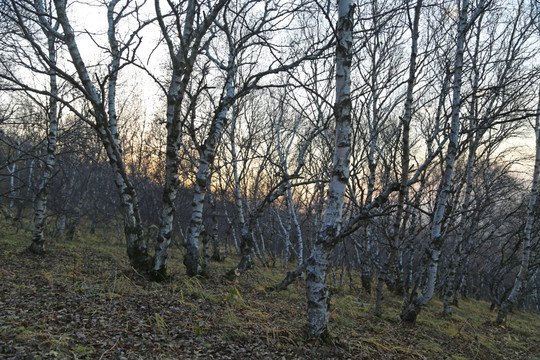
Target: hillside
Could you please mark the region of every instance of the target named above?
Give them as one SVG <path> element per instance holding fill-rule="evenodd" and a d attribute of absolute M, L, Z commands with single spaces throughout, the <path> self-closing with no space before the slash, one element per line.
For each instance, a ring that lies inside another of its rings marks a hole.
<path fill-rule="evenodd" d="M 30 242 L 29 234 L 14 234 L 14 228 L 5 225 L 0 232 L 0 359 L 47 359 L 58 358 L 103 359 L 331 359 L 540 359 L 540 315 L 527 312 L 513 312 L 504 326 L 493 326 L 495 314 L 489 311 L 489 303 L 464 299 L 451 320 L 440 317 L 442 306 L 437 298 L 420 316 L 416 326 L 403 325 L 398 318 L 400 300 L 387 295 L 385 314 L 380 318 L 374 317 L 371 310 L 372 298 L 362 293 L 355 279 L 333 294 L 330 325 L 334 344 L 324 344 L 304 336 L 305 302 L 303 283 L 298 282 L 285 291 L 269 294 L 263 288 L 278 281 L 284 273 L 281 268 L 265 269 L 260 266 L 233 283 L 222 280 L 222 275 L 237 259 L 221 264 L 212 263 L 211 278 L 191 279 L 185 276 L 179 249 L 173 250 L 170 261 L 171 281 L 164 284 L 148 282 L 130 268 L 122 246 L 110 244 L 96 238 L 79 239 L 71 243 L 58 241 L 50 245 L 45 256 L 40 257 L 23 252 Z"/>

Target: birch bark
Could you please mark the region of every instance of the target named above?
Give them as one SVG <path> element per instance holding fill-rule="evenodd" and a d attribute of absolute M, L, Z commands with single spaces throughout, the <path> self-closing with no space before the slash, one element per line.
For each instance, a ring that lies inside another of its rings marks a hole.
<path fill-rule="evenodd" d="M 448 315 L 452 314 L 452 305 L 458 301 L 460 289 L 464 286 L 464 278 L 467 272 L 473 244 L 473 234 L 478 222 L 473 219 L 481 215 L 471 206 L 471 200 L 474 183 L 474 169 L 476 165 L 477 152 L 481 143 L 488 137 L 493 145 L 500 141 L 490 135 L 494 123 L 499 115 L 507 110 L 502 99 L 513 97 L 505 93 L 504 89 L 508 88 L 513 79 L 515 69 L 523 66 L 521 57 L 527 47 L 524 42 L 528 38 L 527 34 L 531 29 L 531 23 L 523 23 L 522 12 L 523 2 L 519 2 L 515 17 L 509 25 L 506 33 L 505 46 L 501 60 L 502 67 L 491 95 L 484 100 L 485 107 L 481 108 L 481 80 L 485 80 L 485 65 L 480 62 L 482 53 L 490 50 L 494 44 L 489 42 L 489 49 L 484 45 L 481 53 L 480 49 L 482 36 L 482 24 L 484 13 L 480 14 L 475 25 L 476 31 L 476 43 L 471 59 L 472 69 L 474 73 L 471 97 L 471 108 L 469 112 L 468 147 L 468 156 L 466 170 L 465 192 L 462 207 L 463 212 L 457 229 L 456 250 L 455 259 L 452 259 L 445 293 L 443 314 Z M 456 269 L 462 269 L 460 276 L 457 280 L 458 287 L 456 292 Z M 489 165 L 490 152 L 488 151 L 486 161 Z M 489 180 L 489 174 L 484 178 Z M 482 110 L 484 115 L 479 115 Z M 488 61 L 494 61 L 493 57 Z"/>
<path fill-rule="evenodd" d="M 201 274 L 202 269 L 199 263 L 198 244 L 202 222 L 205 197 L 207 190 L 207 186 L 211 181 L 211 175 L 210 170 L 213 165 L 216 150 L 227 122 L 227 113 L 234 95 L 234 88 L 233 83 L 236 72 L 234 50 L 229 56 L 225 88 L 226 94 L 222 101 L 222 105 L 221 109 L 213 120 L 205 141 L 200 150 L 199 166 L 197 172 L 192 207 L 192 214 L 190 224 L 188 228 L 186 243 L 186 252 L 184 256 L 184 263 L 186 267 L 188 275 L 193 276 Z"/>
<path fill-rule="evenodd" d="M 286 201 L 286 206 L 289 214 L 289 218 L 285 227 L 279 215 L 278 216 L 279 224 L 283 230 L 285 239 L 285 247 L 284 268 L 288 269 L 288 262 L 292 245 L 290 238 L 290 231 L 293 225 L 297 235 L 298 245 L 298 250 L 297 254 L 298 258 L 298 266 L 301 266 L 303 262 L 303 240 L 302 231 L 297 216 L 290 182 L 287 180 Z M 290 177 L 288 166 L 288 158 L 290 154 L 290 150 L 300 123 L 301 118 L 298 119 L 295 124 L 292 137 L 286 147 L 283 143 L 281 133 L 281 124 L 283 120 L 283 106 L 280 114 L 276 120 L 274 126 L 276 130 L 278 155 L 281 163 L 281 170 L 286 178 Z M 283 104 L 285 99 L 281 99 L 281 104 Z"/>
<path fill-rule="evenodd" d="M 181 40 L 182 46 L 176 51 L 166 26 L 158 0 L 155 0 L 155 6 L 156 14 L 161 31 L 167 43 L 172 65 L 172 73 L 167 95 L 166 121 L 167 135 L 165 159 L 165 180 L 162 198 L 162 209 L 159 230 L 155 246 L 153 275 L 158 281 L 167 278 L 167 271 L 168 249 L 171 243 L 175 209 L 175 203 L 179 186 L 178 173 L 179 166 L 178 153 L 181 143 L 182 125 L 180 117 L 181 107 L 192 69 L 186 62 L 189 53 L 190 38 L 192 33 L 195 13 L 195 0 L 189 0 L 186 11 L 186 16 L 184 24 L 184 30 Z"/>
<path fill-rule="evenodd" d="M 439 188 L 440 188 L 431 228 L 431 237 L 429 247 L 427 251 L 429 257 L 428 262 L 426 283 L 420 295 L 404 308 L 401 314 L 401 319 L 406 322 L 415 322 L 418 315 L 423 307 L 425 307 L 434 295 L 441 249 L 444 241 L 444 234 L 443 223 L 450 193 L 456 157 L 459 144 L 460 124 L 461 93 L 463 61 L 464 54 L 465 38 L 468 22 L 468 14 L 469 0 L 461 0 L 460 6 L 457 36 L 456 53 L 453 86 L 453 98 L 452 105 L 451 126 L 443 176 Z"/>
<path fill-rule="evenodd" d="M 113 57 L 109 69 L 109 76 L 112 76 L 112 80 L 109 84 L 108 110 L 113 112 L 108 114 L 100 94 L 91 79 L 87 68 L 81 55 L 74 31 L 67 16 L 65 0 L 54 0 L 58 20 L 63 31 L 62 37 L 67 46 L 70 56 L 79 78 L 81 85 L 80 89 L 92 106 L 96 122 L 93 126 L 104 147 L 114 174 L 116 186 L 120 194 L 122 205 L 124 209 L 124 233 L 126 237 L 127 253 L 132 265 L 136 270 L 145 272 L 151 268 L 152 260 L 148 253 L 140 218 L 137 195 L 132 183 L 128 176 L 122 156 L 122 151 L 118 141 L 118 135 L 115 110 L 116 102 L 114 97 L 116 84 L 115 80 L 120 69 L 119 62 L 121 54 L 118 50 L 118 44 L 115 36 L 116 28 L 119 18 L 113 18 L 114 8 L 119 1 L 112 1 L 108 6 L 108 19 L 109 23 L 108 36 L 110 49 Z"/>
<path fill-rule="evenodd" d="M 524 238 L 522 248 L 522 256 L 520 268 L 509 294 L 507 298 L 502 301 L 499 307 L 496 324 L 500 324 L 504 322 L 506 318 L 509 306 L 516 303 L 527 279 L 531 254 L 531 246 L 532 230 L 535 219 L 535 209 L 538 193 L 538 188 L 540 177 L 540 86 L 539 89 L 539 97 L 535 122 L 536 151 L 535 156 L 535 162 L 533 174 L 533 179 L 528 206 L 527 219 L 524 231 Z"/>
<path fill-rule="evenodd" d="M 462 213 L 456 232 L 456 243 L 455 256 L 452 256 L 449 267 L 449 274 L 447 278 L 446 289 L 443 300 L 443 315 L 449 316 L 453 313 L 452 304 L 454 292 L 456 272 L 461 255 L 463 247 L 465 228 L 469 221 L 470 216 L 469 211 L 473 187 L 473 172 L 475 164 L 477 145 L 480 139 L 481 135 L 475 136 L 473 130 L 477 126 L 476 122 L 478 114 L 477 111 L 477 94 L 479 85 L 480 75 L 478 65 L 478 57 L 480 41 L 482 15 L 478 23 L 478 31 L 476 39 L 474 54 L 472 58 L 472 66 L 475 73 L 472 88 L 472 100 L 470 114 L 468 140 L 467 138 L 468 148 L 468 154 L 466 166 L 466 170 L 465 191 L 462 203 Z"/>
<path fill-rule="evenodd" d="M 401 228 L 405 226 L 403 222 L 403 216 L 405 208 L 405 201 L 408 196 L 408 187 L 410 160 L 410 141 L 409 137 L 410 131 L 410 126 L 412 119 L 413 97 L 416 78 L 416 67 L 418 51 L 419 25 L 422 4 L 422 0 L 417 0 L 414 10 L 414 19 L 411 25 L 411 37 L 412 41 L 409 68 L 409 76 L 407 84 L 405 107 L 405 111 L 401 122 L 402 130 L 401 178 L 396 214 L 393 224 L 393 231 L 390 240 L 390 255 L 387 264 L 383 265 L 378 279 L 375 311 L 375 315 L 380 316 L 382 312 L 383 285 L 387 273 L 394 265 L 397 260 L 398 245 L 400 240 L 400 235 L 406 233 Z"/>
<path fill-rule="evenodd" d="M 167 277 L 167 269 L 168 249 L 171 243 L 172 230 L 174 221 L 175 205 L 179 183 L 178 177 L 179 163 L 178 154 L 182 139 L 182 120 L 181 115 L 182 105 L 193 70 L 196 59 L 199 54 L 202 40 L 221 9 L 227 4 L 228 0 L 220 0 L 214 5 L 209 13 L 203 17 L 199 26 L 195 27 L 195 21 L 198 17 L 199 5 L 196 0 L 188 0 L 186 14 L 183 24 L 183 32 L 180 36 L 180 47 L 176 50 L 174 42 L 168 32 L 168 28 L 164 21 L 165 18 L 161 11 L 159 0 L 155 0 L 155 8 L 161 32 L 167 44 L 170 58 L 172 63 L 172 73 L 167 95 L 166 123 L 167 131 L 167 140 L 165 160 L 165 183 L 162 197 L 163 205 L 158 235 L 156 240 L 153 273 L 155 280 L 161 280 Z M 187 264 L 185 257 L 184 261 L 188 275 L 193 276 L 200 274 L 201 268 L 198 257 L 198 243 L 196 248 L 187 240 Z M 196 261 L 190 261 L 196 251 Z M 176 19 L 178 28 L 180 28 L 180 19 Z"/>
<path fill-rule="evenodd" d="M 58 95 L 58 89 L 56 73 L 54 67 L 56 64 L 56 40 L 53 34 L 49 33 L 44 25 L 43 30 L 47 38 L 49 62 L 52 66 L 49 69 L 49 80 L 50 92 L 48 114 L 49 126 L 47 140 L 47 152 L 45 162 L 45 166 L 37 194 L 35 199 L 34 210 L 34 218 L 32 234 L 32 243 L 28 250 L 33 253 L 38 254 L 44 253 L 45 249 L 45 242 L 44 231 L 47 209 L 47 202 L 49 183 L 52 177 L 55 165 L 56 155 L 56 148 L 58 129 L 58 104 L 56 98 Z"/>
<path fill-rule="evenodd" d="M 349 177 L 349 168 L 351 145 L 351 70 L 353 39 L 353 18 L 355 6 L 351 0 L 338 0 L 338 20 L 336 30 L 336 101 L 334 107 L 334 114 L 336 119 L 334 161 L 327 196 L 325 213 L 322 227 L 319 233 L 306 269 L 307 320 L 308 332 L 310 336 L 320 337 L 324 339 L 328 339 L 328 316 L 329 294 L 325 284 L 327 267 L 331 251 L 335 245 L 337 236 L 341 227 L 343 205 L 345 192 Z"/>

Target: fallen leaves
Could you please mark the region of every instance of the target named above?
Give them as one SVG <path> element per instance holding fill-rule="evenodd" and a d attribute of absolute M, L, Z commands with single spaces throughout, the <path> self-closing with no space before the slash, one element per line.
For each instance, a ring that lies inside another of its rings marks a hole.
<path fill-rule="evenodd" d="M 474 330 L 481 339 L 470 345 L 472 324 L 447 321 L 448 326 L 458 326 L 455 332 L 434 331 L 429 325 L 410 327 L 403 326 L 393 318 L 376 318 L 369 313 L 370 305 L 362 299 L 361 307 L 355 295 L 335 295 L 332 310 L 331 332 L 335 336 L 330 346 L 304 337 L 305 300 L 301 283 L 292 285 L 289 290 L 279 293 L 266 293 L 259 281 L 268 274 L 255 272 L 235 283 L 223 283 L 218 279 L 192 279 L 179 275 L 167 284 L 150 283 L 131 271 L 129 265 L 101 251 L 83 247 L 64 247 L 58 252 L 54 244 L 43 258 L 21 252 L 12 244 L 0 244 L 0 358 L 17 359 L 54 358 L 101 359 L 337 359 L 418 359 L 448 358 L 449 354 L 458 356 L 496 359 L 497 355 L 481 344 L 491 331 L 505 332 L 499 339 L 516 344 L 501 356 L 510 359 L 526 358 L 524 354 L 538 346 L 538 342 L 529 337 L 527 348 L 518 348 L 524 344 L 521 334 L 509 329 L 487 326 Z"/>

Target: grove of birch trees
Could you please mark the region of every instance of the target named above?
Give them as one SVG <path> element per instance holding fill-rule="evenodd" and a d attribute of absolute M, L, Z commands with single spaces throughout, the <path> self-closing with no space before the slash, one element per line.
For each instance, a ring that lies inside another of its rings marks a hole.
<path fill-rule="evenodd" d="M 283 275 L 283 281 L 266 288 L 279 291 L 294 281 L 305 281 L 308 332 L 311 336 L 327 338 L 331 293 L 353 275 L 361 280 L 360 292 L 375 294 L 374 314 L 382 315 L 386 292 L 402 297 L 401 321 L 414 323 L 434 296 L 443 298 L 442 315 L 449 316 L 464 296 L 486 300 L 499 310 L 495 321 L 502 324 L 511 308 L 540 309 L 540 229 L 538 191 L 540 164 L 540 4 L 534 0 L 337 0 L 214 0 L 148 1 L 140 0 L 3 0 L 0 6 L 0 207 L 3 217 L 28 235 L 28 251 L 47 258 L 49 242 L 62 237 L 75 243 L 80 233 L 106 234 L 106 241 L 124 245 L 131 267 L 150 281 L 171 280 L 167 265 L 172 245 L 181 247 L 187 276 L 216 277 L 211 263 L 230 259 L 232 264 L 223 281 L 242 281 L 243 274 L 258 265 Z"/>

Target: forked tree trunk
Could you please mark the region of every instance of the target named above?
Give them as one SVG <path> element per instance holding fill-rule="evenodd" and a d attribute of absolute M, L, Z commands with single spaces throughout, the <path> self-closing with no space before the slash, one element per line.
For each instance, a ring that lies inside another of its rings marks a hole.
<path fill-rule="evenodd" d="M 155 1 L 155 8 L 162 35 L 167 43 L 169 54 L 173 69 L 167 96 L 166 120 L 167 136 L 165 167 L 165 182 L 163 192 L 163 204 L 158 235 L 156 240 L 153 273 L 155 280 L 161 280 L 167 277 L 167 267 L 168 251 L 171 241 L 175 210 L 175 204 L 179 182 L 178 177 L 179 162 L 178 154 L 182 139 L 182 121 L 181 117 L 182 105 L 191 77 L 194 65 L 200 50 L 202 39 L 218 14 L 228 0 L 219 0 L 214 6 L 209 13 L 202 18 L 198 27 L 194 26 L 197 17 L 198 5 L 196 0 L 188 0 L 183 30 L 181 36 L 179 49 L 175 49 L 175 43 L 170 36 L 161 11 L 159 1 Z M 195 262 L 190 261 L 193 257 L 194 251 L 189 240 L 186 240 L 188 257 L 187 272 L 189 276 L 199 275 L 201 268 L 198 257 L 198 247 Z"/>
<path fill-rule="evenodd" d="M 230 54 L 229 59 L 225 89 L 226 93 L 222 101 L 222 108 L 212 122 L 206 139 L 200 150 L 199 166 L 197 171 L 192 206 L 192 214 L 190 223 L 188 228 L 186 242 L 185 241 L 186 251 L 184 258 L 184 262 L 188 276 L 193 276 L 200 275 L 203 269 L 200 265 L 199 260 L 199 256 L 198 245 L 202 222 L 205 198 L 207 190 L 207 185 L 211 180 L 211 173 L 210 171 L 214 161 L 216 148 L 220 141 L 227 119 L 227 113 L 234 95 L 233 81 L 235 76 L 236 69 L 234 56 Z"/>
<path fill-rule="evenodd" d="M 336 243 L 336 238 L 340 232 L 345 193 L 350 174 L 349 168 L 351 145 L 351 77 L 353 18 L 355 7 L 351 0 L 338 0 L 338 18 L 336 30 L 336 101 L 334 107 L 334 113 L 336 122 L 335 135 L 335 143 L 333 167 L 327 195 L 326 208 L 322 227 L 318 234 L 311 256 L 308 261 L 306 272 L 307 318 L 308 335 L 328 339 L 328 318 L 329 292 L 325 285 L 326 275 L 330 254 Z"/>

